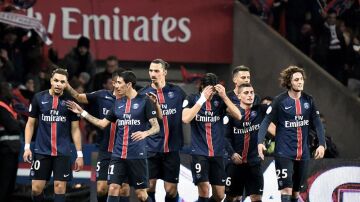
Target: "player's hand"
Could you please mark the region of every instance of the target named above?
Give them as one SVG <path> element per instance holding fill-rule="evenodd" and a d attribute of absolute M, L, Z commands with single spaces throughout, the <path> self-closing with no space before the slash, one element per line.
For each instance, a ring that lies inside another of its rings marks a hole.
<path fill-rule="evenodd" d="M 69 100 L 66 101 L 67 108 L 76 114 L 81 114 L 81 113 L 83 110 L 76 102 Z"/>
<path fill-rule="evenodd" d="M 131 137 L 133 141 L 139 141 L 145 139 L 148 135 L 148 133 L 144 131 L 138 131 L 133 133 L 132 133 Z"/>
<path fill-rule="evenodd" d="M 324 146 L 321 145 L 316 149 L 314 158 L 316 159 L 320 159 L 324 157 L 325 150 Z"/>
<path fill-rule="evenodd" d="M 146 94 L 149 99 L 150 99 L 153 104 L 157 104 L 158 102 L 157 95 L 151 92 L 147 93 Z"/>
<path fill-rule="evenodd" d="M 77 157 L 75 163 L 74 170 L 75 172 L 79 172 L 81 169 L 82 171 L 82 169 L 84 165 L 83 157 Z"/>
<path fill-rule="evenodd" d="M 23 157 L 24 162 L 31 163 L 32 161 L 32 153 L 30 149 L 26 149 L 24 152 Z"/>
<path fill-rule="evenodd" d="M 264 151 L 266 151 L 266 148 L 264 144 L 258 144 L 258 152 L 259 156 L 263 161 L 264 159 Z"/>
<path fill-rule="evenodd" d="M 205 96 L 204 97 L 207 99 L 205 100 L 209 100 L 214 93 L 213 86 L 206 86 L 203 90 L 201 94 Z"/>
<path fill-rule="evenodd" d="M 231 161 L 232 159 L 233 163 L 238 164 L 242 164 L 242 157 L 239 155 L 241 154 L 235 153 L 231 156 Z"/>
<path fill-rule="evenodd" d="M 222 84 L 218 84 L 214 86 L 215 91 L 216 91 L 221 98 L 223 98 L 227 96 L 226 93 L 224 86 L 220 85 Z"/>

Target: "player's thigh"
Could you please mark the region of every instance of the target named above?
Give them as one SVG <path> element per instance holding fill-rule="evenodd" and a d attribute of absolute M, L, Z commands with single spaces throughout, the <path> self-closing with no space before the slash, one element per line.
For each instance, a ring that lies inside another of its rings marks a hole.
<path fill-rule="evenodd" d="M 180 167 L 180 157 L 179 152 L 170 152 L 164 154 L 164 159 L 162 163 L 163 167 L 163 175 L 162 179 L 166 182 L 174 183 L 178 183 L 179 179 Z"/>
<path fill-rule="evenodd" d="M 144 189 L 148 188 L 149 175 L 148 172 L 148 166 L 147 159 L 130 159 L 132 160 L 127 160 L 128 168 L 129 179 L 130 185 L 131 185 L 136 189 Z"/>
<path fill-rule="evenodd" d="M 202 182 L 209 182 L 209 162 L 208 157 L 204 156 L 196 155 L 192 155 L 191 169 L 193 178 L 193 181 L 195 185 Z"/>
<path fill-rule="evenodd" d="M 163 174 L 162 163 L 162 158 L 160 153 L 151 153 L 151 155 L 148 155 L 148 163 L 149 179 L 162 179 Z"/>
<path fill-rule="evenodd" d="M 245 188 L 247 196 L 248 195 L 262 195 L 263 193 L 264 182 L 263 175 L 262 171 L 261 164 L 258 164 L 254 165 L 249 165 L 247 166 Z"/>
<path fill-rule="evenodd" d="M 72 178 L 71 160 L 70 156 L 57 156 L 53 158 L 53 172 L 54 180 L 59 181 L 70 181 Z"/>
<path fill-rule="evenodd" d="M 240 196 L 243 194 L 244 184 L 244 178 L 243 173 L 244 175 L 243 166 L 239 165 L 236 165 L 232 163 L 227 166 L 226 171 L 227 175 L 225 183 L 225 192 L 227 196 L 233 197 Z"/>
<path fill-rule="evenodd" d="M 281 157 L 275 157 L 275 162 L 276 172 L 278 183 L 278 189 L 281 190 L 285 188 L 292 188 L 293 186 L 293 171 L 294 161 L 290 159 Z"/>
<path fill-rule="evenodd" d="M 111 158 L 112 157 L 103 152 L 99 152 L 99 154 L 96 167 L 96 180 L 99 181 L 106 181 L 108 176 L 108 170 Z"/>
<path fill-rule="evenodd" d="M 43 180 L 47 181 L 50 179 L 52 171 L 52 161 L 51 156 L 47 155 L 38 154 L 34 154 L 33 157 L 33 159 L 30 170 L 30 175 L 33 180 Z"/>
<path fill-rule="evenodd" d="M 302 161 L 295 161 L 294 165 L 293 184 L 293 191 L 297 192 L 302 191 L 304 190 L 307 177 L 308 173 L 309 165 L 309 160 L 306 160 Z"/>
<path fill-rule="evenodd" d="M 127 184 L 128 174 L 126 160 L 120 158 L 114 157 L 115 158 L 111 158 L 108 169 L 108 182 L 111 184 L 121 185 L 126 182 Z"/>
<path fill-rule="evenodd" d="M 226 177 L 224 160 L 223 157 L 210 157 L 209 166 L 209 181 L 211 185 L 224 186 L 225 186 Z"/>

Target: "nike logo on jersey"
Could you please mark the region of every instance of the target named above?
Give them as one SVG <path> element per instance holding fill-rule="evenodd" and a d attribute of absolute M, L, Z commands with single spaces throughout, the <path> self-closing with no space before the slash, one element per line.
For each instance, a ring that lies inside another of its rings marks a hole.
<path fill-rule="evenodd" d="M 139 182 L 141 183 L 137 182 L 136 185 L 140 185 L 144 183 L 145 182 Z"/>
<path fill-rule="evenodd" d="M 64 174 L 64 178 L 68 177 L 70 174 Z"/>
<path fill-rule="evenodd" d="M 287 110 L 293 107 L 291 106 L 289 106 L 284 108 L 286 109 L 284 110 Z"/>
<path fill-rule="evenodd" d="M 122 105 L 118 107 L 120 109 L 125 106 L 123 105 Z"/>
<path fill-rule="evenodd" d="M 48 102 L 41 101 L 41 104 L 47 104 Z"/>

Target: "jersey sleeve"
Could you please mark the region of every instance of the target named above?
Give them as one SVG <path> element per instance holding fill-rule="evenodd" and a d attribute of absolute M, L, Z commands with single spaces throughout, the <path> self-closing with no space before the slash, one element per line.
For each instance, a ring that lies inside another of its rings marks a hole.
<path fill-rule="evenodd" d="M 326 147 L 325 136 L 324 128 L 320 118 L 320 114 L 313 100 L 312 99 L 311 116 L 311 121 L 313 125 L 315 128 L 317 136 L 319 141 L 319 145 Z"/>
<path fill-rule="evenodd" d="M 182 107 L 185 108 L 192 108 L 195 104 L 195 96 L 193 95 L 189 95 L 188 97 L 187 95 L 185 99 L 184 99 Z"/>
<path fill-rule="evenodd" d="M 115 103 L 114 106 L 110 108 L 108 113 L 107 114 L 105 118 L 111 122 L 116 122 L 117 119 L 115 115 L 114 108 L 115 110 Z"/>
<path fill-rule="evenodd" d="M 38 96 L 34 96 L 34 97 L 31 104 L 30 103 L 29 110 L 29 116 L 33 118 L 38 118 L 38 116 L 40 112 L 38 100 L 38 98 L 37 100 Z"/>
<path fill-rule="evenodd" d="M 99 89 L 99 91 L 95 91 L 90 93 L 87 93 L 85 94 L 88 101 L 88 102 L 92 104 L 96 102 L 98 95 L 99 97 L 100 91 Z"/>
<path fill-rule="evenodd" d="M 267 107 L 266 114 L 266 115 L 261 124 L 260 127 L 258 134 L 258 144 L 262 144 L 264 140 L 267 133 L 267 130 L 271 122 L 274 122 L 276 125 L 277 115 L 278 117 L 279 100 L 277 99 L 275 99 L 271 105 Z"/>

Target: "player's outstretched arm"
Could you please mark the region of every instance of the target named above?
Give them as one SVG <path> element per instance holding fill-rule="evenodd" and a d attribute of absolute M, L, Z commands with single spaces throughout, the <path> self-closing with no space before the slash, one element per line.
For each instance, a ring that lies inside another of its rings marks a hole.
<path fill-rule="evenodd" d="M 218 94 L 223 100 L 227 107 L 227 111 L 233 118 L 237 120 L 241 120 L 241 114 L 239 110 L 232 102 L 228 97 L 226 93 L 225 88 L 220 84 L 218 84 L 214 86 L 215 90 L 219 93 Z"/>
<path fill-rule="evenodd" d="M 67 88 L 65 88 L 67 92 L 69 92 L 72 97 L 76 99 L 79 103 L 88 104 L 88 102 L 86 94 L 82 93 L 81 94 L 77 92 L 77 91 L 73 89 L 71 85 L 68 82 L 66 87 Z"/>
<path fill-rule="evenodd" d="M 24 162 L 26 162 L 31 163 L 32 159 L 32 153 L 30 149 L 30 145 L 31 141 L 34 131 L 34 129 L 36 122 L 37 119 L 32 117 L 28 117 L 28 120 L 25 129 L 25 144 L 23 158 Z"/>
<path fill-rule="evenodd" d="M 83 158 L 82 148 L 81 139 L 81 134 L 79 126 L 79 121 L 72 121 L 71 124 L 71 129 L 72 137 L 77 153 L 77 157 L 75 163 L 75 170 L 76 172 L 80 171 L 83 167 L 84 163 Z"/>
<path fill-rule="evenodd" d="M 92 124 L 98 127 L 103 129 L 103 128 L 107 127 L 110 123 L 110 121 L 105 118 L 103 119 L 99 119 L 91 115 L 86 111 L 81 108 L 78 104 L 73 101 L 66 101 L 66 104 L 69 110 L 70 110 L 76 114 L 80 115 L 87 120 Z"/>
<path fill-rule="evenodd" d="M 139 131 L 132 133 L 131 137 L 133 140 L 134 141 L 138 141 L 144 139 L 148 136 L 150 136 L 156 134 L 160 131 L 160 127 L 158 123 L 157 118 L 151 118 L 150 120 L 149 118 L 150 125 L 151 123 L 151 128 L 149 130 L 145 131 Z"/>

